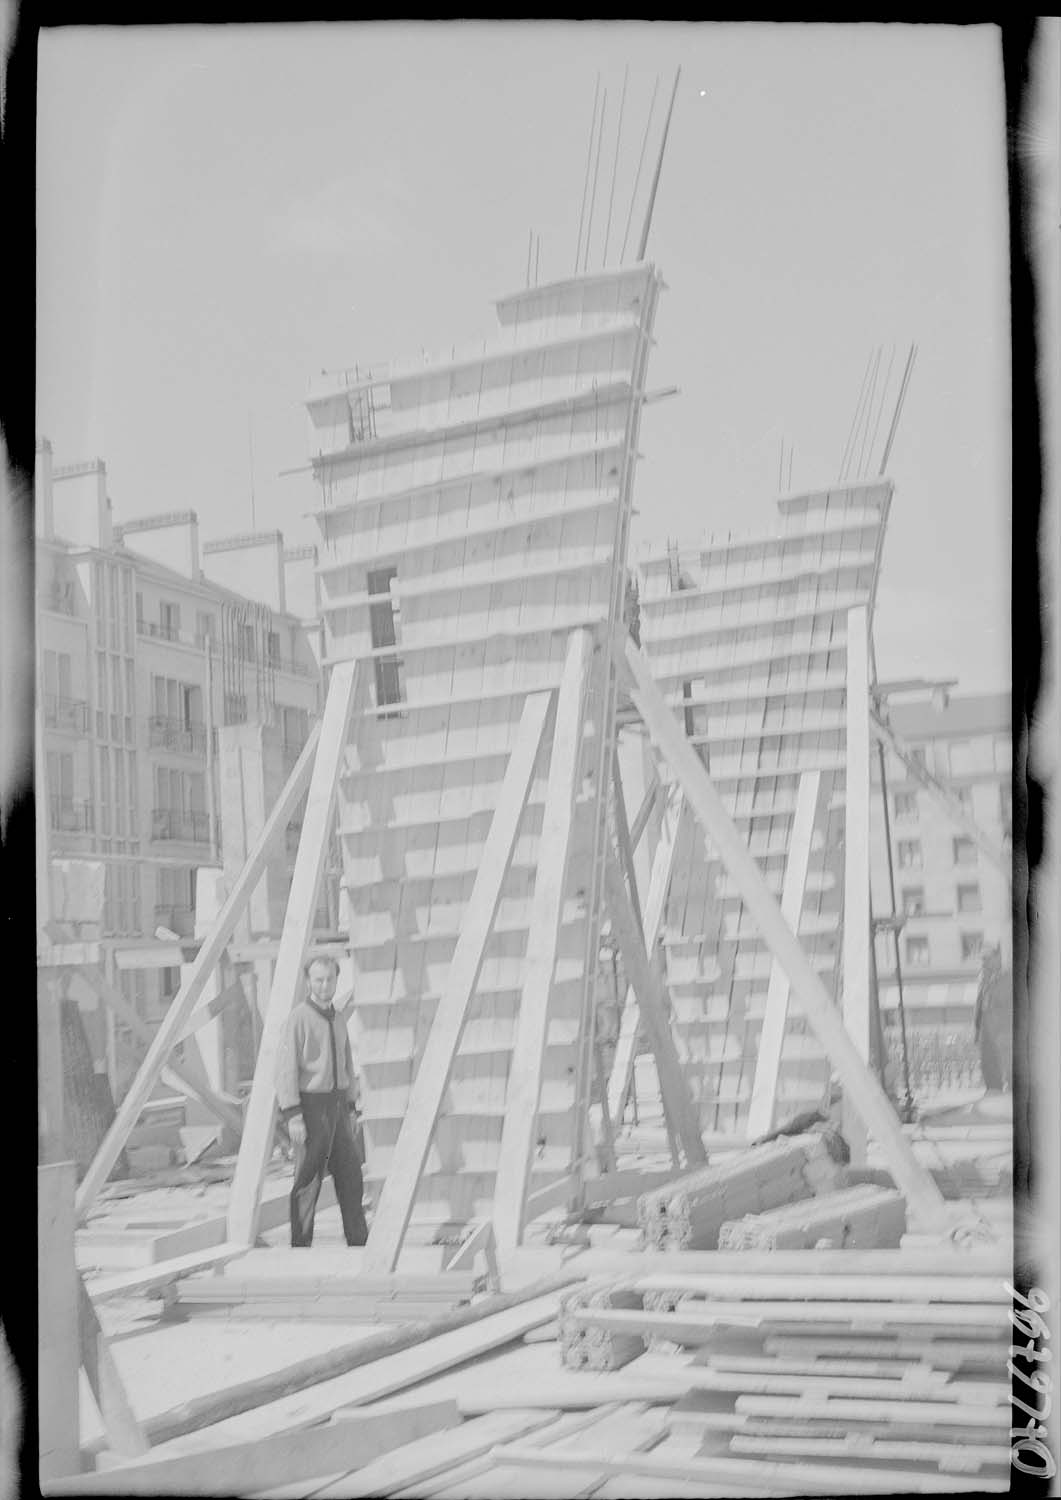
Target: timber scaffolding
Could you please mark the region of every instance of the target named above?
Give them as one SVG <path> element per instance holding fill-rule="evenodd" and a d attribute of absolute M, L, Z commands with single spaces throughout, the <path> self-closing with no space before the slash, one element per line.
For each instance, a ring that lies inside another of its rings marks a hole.
<path fill-rule="evenodd" d="M 1005 1222 L 982 1204 L 948 1203 L 869 1064 L 868 865 L 837 862 L 837 765 L 798 764 L 795 785 L 769 789 L 788 859 L 755 842 L 760 776 L 725 767 L 740 679 L 778 655 L 768 629 L 756 664 L 664 658 L 668 608 L 642 573 L 643 652 L 627 633 L 627 536 L 660 273 L 644 263 L 525 290 L 497 304 L 501 338 L 476 354 L 339 378 L 311 396 L 327 691 L 323 715 L 220 903 L 139 1071 L 77 1193 L 76 1216 L 85 1223 L 174 1048 L 203 1011 L 273 846 L 304 802 L 298 850 L 231 1181 L 205 1185 L 199 1215 L 172 1224 L 143 1197 L 116 1219 L 80 1231 L 78 1257 L 92 1301 L 117 1332 L 150 1295 L 163 1299 L 162 1342 L 181 1332 L 165 1322 L 191 1316 L 198 1348 L 238 1323 L 365 1325 L 291 1366 L 274 1338 L 256 1379 L 204 1391 L 201 1371 L 174 1406 L 134 1411 L 98 1324 L 82 1324 L 80 1360 L 93 1369 L 102 1425 L 74 1458 L 58 1442 L 48 1491 L 71 1493 L 567 1494 L 576 1457 L 582 1493 L 662 1493 L 800 1493 L 778 1444 L 792 1440 L 794 1376 L 814 1375 L 816 1456 L 804 1493 L 824 1493 L 837 1421 L 853 1421 L 886 1492 L 899 1472 L 920 1489 L 949 1489 L 961 1424 L 1004 1425 L 999 1290 L 1010 1260 Z M 329 841 L 337 828 L 343 861 L 341 988 L 352 991 L 351 1033 L 361 1070 L 370 1229 L 365 1249 L 284 1250 L 287 1173 L 276 1174 L 274 1064 L 281 1031 L 300 988 Z M 734 1104 L 729 1073 L 707 1073 L 679 1002 L 686 979 L 672 964 L 703 926 L 707 882 L 724 879 L 718 931 L 733 917 L 767 974 L 770 1062 L 756 1082 L 762 1135 L 788 1122 L 793 1105 L 825 1101 L 831 1074 L 880 1156 L 885 1180 L 826 1165 L 818 1137 L 759 1153 L 791 1164 L 764 1188 L 740 1150 L 748 1121 L 714 1116 L 715 1099 Z M 868 561 L 815 587 L 815 609 L 858 622 L 860 650 L 819 665 L 847 695 L 846 741 L 816 746 L 849 767 L 854 738 L 868 770 L 867 624 L 890 488 L 885 482 L 794 503 L 801 536 L 855 524 L 867 528 Z M 611 1118 L 640 1029 L 655 1062 L 667 1146 L 628 1165 Z M 839 1003 L 805 917 L 816 859 L 845 896 L 843 984 Z M 608 1076 L 596 1030 L 604 927 L 630 992 L 619 1050 Z M 708 1252 L 647 1252 L 634 1225 L 664 1200 L 711 1237 Z M 87 1274 L 152 1229 L 158 1242 L 119 1275 Z M 715 671 L 730 708 L 699 730 L 699 687 Z M 835 1248 L 722 1254 L 717 1243 L 786 1244 L 809 1234 Z M 1000 1488 L 1001 1440 L 982 1454 L 972 1489 Z M 979 1364 L 954 1350 L 974 1306 Z M 49 1282 L 78 1274 L 55 1234 Z M 811 626 L 809 653 L 840 649 L 840 625 L 820 644 Z M 695 1457 L 711 1429 L 717 1478 Z M 680 602 L 711 611 L 707 581 Z M 771 683 L 744 696 L 768 715 Z M 866 720 L 865 743 L 850 731 L 852 701 Z M 771 1213 L 769 1225 L 739 1227 L 751 1209 Z M 841 1250 L 850 1242 L 904 1245 L 887 1251 Z M 757 1334 L 734 1357 L 733 1327 Z M 54 1182 L 48 1213 L 62 1222 L 62 1195 Z M 924 1436 L 938 1420 L 947 1452 Z"/>

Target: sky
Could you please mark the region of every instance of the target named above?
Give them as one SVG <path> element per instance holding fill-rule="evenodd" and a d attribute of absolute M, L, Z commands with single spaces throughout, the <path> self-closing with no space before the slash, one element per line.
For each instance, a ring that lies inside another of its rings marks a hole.
<path fill-rule="evenodd" d="M 204 539 L 277 526 L 291 543 L 316 540 L 303 397 L 319 372 L 471 344 L 494 331 L 493 300 L 525 285 L 529 233 L 540 237 L 540 281 L 573 273 L 595 88 L 608 91 L 588 265 L 618 264 L 628 217 L 636 244 L 675 69 L 681 73 L 647 251 L 665 278 L 648 386 L 680 392 L 644 411 L 633 544 L 769 527 L 781 478 L 796 491 L 835 484 L 870 355 L 883 350 L 865 464 L 875 474 L 910 343 L 919 347 L 888 470 L 895 486 L 874 630 L 879 676 L 957 678 L 961 692 L 1010 686 L 1009 299 L 1004 100 L 999 33 L 989 26 L 537 23 L 70 28 L 40 33 L 38 136 L 38 434 L 51 440 L 56 464 L 103 457 L 116 520 L 193 507 Z M 655 81 L 659 84 L 637 196 L 629 210 Z"/>

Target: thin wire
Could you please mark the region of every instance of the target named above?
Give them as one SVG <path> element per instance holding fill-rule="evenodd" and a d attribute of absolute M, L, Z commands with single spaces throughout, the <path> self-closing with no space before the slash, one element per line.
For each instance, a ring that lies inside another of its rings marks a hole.
<path fill-rule="evenodd" d="M 578 239 L 574 270 L 577 275 L 581 254 L 582 236 L 588 186 L 594 134 L 596 129 L 597 113 L 597 108 L 600 86 L 600 75 L 598 71 L 597 77 L 587 156 L 579 224 Z"/>
<path fill-rule="evenodd" d="M 540 234 L 537 238 L 535 254 L 535 278 L 534 283 L 536 287 L 539 283 L 540 253 L 541 243 Z"/>
<path fill-rule="evenodd" d="M 642 141 L 641 148 L 624 236 L 620 258 L 621 265 L 625 256 L 627 245 L 640 178 L 659 85 L 659 76 L 657 75 L 650 104 L 650 108 Z"/>
<path fill-rule="evenodd" d="M 597 142 L 597 148 L 593 174 L 593 179 L 589 203 L 589 213 L 586 232 L 586 241 L 583 253 L 583 270 L 588 269 L 588 263 L 598 178 L 601 151 L 608 93 L 606 88 L 602 97 Z"/>
<path fill-rule="evenodd" d="M 644 260 L 661 173 L 669 131 L 680 80 L 681 68 L 680 63 L 677 68 L 671 97 L 666 118 L 657 161 L 638 250 L 638 262 Z"/>
<path fill-rule="evenodd" d="M 867 467 L 872 463 L 872 452 L 875 447 L 881 418 L 886 401 L 887 393 L 889 388 L 896 350 L 895 344 L 893 344 L 886 377 L 882 390 L 867 460 Z"/>
<path fill-rule="evenodd" d="M 842 455 L 838 479 L 843 480 L 861 409 L 872 361 L 872 350 L 867 359 L 867 364 L 863 377 L 855 412 Z"/>
<path fill-rule="evenodd" d="M 857 477 L 861 478 L 864 469 L 866 445 L 869 434 L 870 415 L 875 403 L 877 383 L 883 350 L 880 346 L 875 355 L 868 399 L 866 405 L 864 417 L 864 428 L 857 472 Z"/>
<path fill-rule="evenodd" d="M 912 343 L 898 398 L 894 415 L 882 458 L 879 476 L 884 475 L 890 453 L 905 400 L 906 393 L 910 377 L 917 353 L 917 345 Z"/>
<path fill-rule="evenodd" d="M 611 224 L 619 156 L 623 118 L 629 69 L 628 65 L 624 70 L 624 78 L 617 127 L 613 172 L 609 202 L 602 262 L 602 268 L 606 267 Z"/>
<path fill-rule="evenodd" d="M 529 232 L 527 262 L 525 276 L 525 287 L 530 288 L 530 280 L 531 260 L 534 235 L 533 228 Z"/>

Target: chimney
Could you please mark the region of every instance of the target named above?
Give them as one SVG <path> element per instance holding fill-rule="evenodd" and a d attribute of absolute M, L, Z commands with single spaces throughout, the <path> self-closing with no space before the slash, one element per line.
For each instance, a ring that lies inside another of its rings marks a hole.
<path fill-rule="evenodd" d="M 197 581 L 201 578 L 199 538 L 197 514 L 193 509 L 137 519 L 123 523 L 117 529 L 117 538 L 133 551 L 179 573 L 193 581 Z"/>
<path fill-rule="evenodd" d="M 317 621 L 320 613 L 316 569 L 318 557 L 317 548 L 313 545 L 287 547 L 283 553 L 286 598 L 288 611 L 306 625 Z"/>
<path fill-rule="evenodd" d="M 279 613 L 287 613 L 284 549 L 282 533 L 277 530 L 243 534 L 206 543 L 203 547 L 203 566 L 205 575 L 211 582 L 264 605 Z"/>
<path fill-rule="evenodd" d="M 40 453 L 40 459 L 45 460 L 51 483 L 51 536 L 78 545 L 107 550 L 113 545 L 111 507 L 107 492 L 106 465 L 98 458 L 86 462 L 60 466 L 51 464 L 50 448 L 47 455 Z"/>

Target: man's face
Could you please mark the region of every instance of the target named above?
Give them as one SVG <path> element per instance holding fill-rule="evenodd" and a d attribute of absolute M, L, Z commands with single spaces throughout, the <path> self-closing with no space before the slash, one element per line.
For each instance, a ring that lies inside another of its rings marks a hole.
<path fill-rule="evenodd" d="M 318 961 L 311 964 L 308 973 L 308 983 L 310 995 L 318 1004 L 325 1005 L 332 1001 L 337 987 L 337 974 L 334 966 L 326 962 Z"/>

